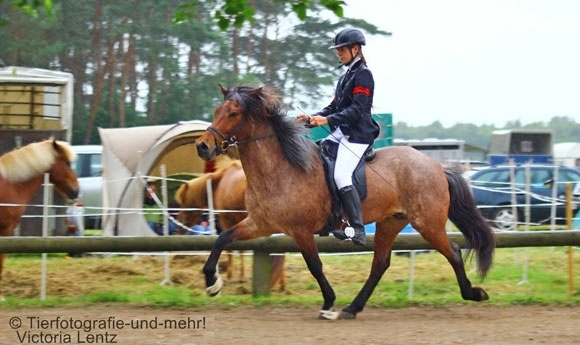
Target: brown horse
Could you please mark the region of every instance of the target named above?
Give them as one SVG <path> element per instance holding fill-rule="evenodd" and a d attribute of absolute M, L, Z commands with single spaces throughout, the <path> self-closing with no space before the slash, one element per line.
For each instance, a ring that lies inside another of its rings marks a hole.
<path fill-rule="evenodd" d="M 207 179 L 211 181 L 214 204 L 215 209 L 222 210 L 218 217 L 219 228 L 228 230 L 246 217 L 245 196 L 247 181 L 240 161 L 232 159 L 225 155 L 216 158 L 216 171 L 193 179 L 181 185 L 175 195 L 175 200 L 179 203 L 181 208 L 188 209 L 179 211 L 178 220 L 188 226 L 196 224 L 198 220 L 208 207 Z M 285 291 L 284 256 L 272 256 L 272 272 L 270 286 L 274 287 L 279 282 L 281 291 Z M 231 280 L 233 274 L 233 255 L 229 253 L 226 277 Z M 244 279 L 245 273 L 244 256 L 240 255 L 240 280 Z"/>
<path fill-rule="evenodd" d="M 232 89 L 221 88 L 225 101 L 215 109 L 213 122 L 196 141 L 198 154 L 203 159 L 208 160 L 232 147 L 237 145 L 248 183 L 246 196 L 247 218 L 220 235 L 203 269 L 208 293 L 213 296 L 219 291 L 223 283 L 215 268 L 218 259 L 225 246 L 234 241 L 252 239 L 280 232 L 292 237 L 301 252 L 310 271 L 319 284 L 324 301 L 319 319 L 354 318 L 363 308 L 389 265 L 393 243 L 398 233 L 409 223 L 436 249 L 446 258 L 454 270 L 462 298 L 466 300 L 481 301 L 488 299 L 488 294 L 481 287 L 473 287 L 466 273 L 460 247 L 451 241 L 447 235 L 445 226 L 448 218 L 457 226 L 466 238 L 467 247 L 475 252 L 479 274 L 483 279 L 491 266 L 495 243 L 492 231 L 476 207 L 467 183 L 457 171 L 444 170 L 440 163 L 412 148 L 397 146 L 376 150 L 376 159 L 365 166 L 368 192 L 362 208 L 365 223 L 376 222 L 376 231 L 373 244 L 374 256 L 369 277 L 355 299 L 339 313 L 332 310 L 335 299 L 335 293 L 324 274 L 315 239 L 314 233 L 325 228 L 331 216 L 331 196 L 326 184 L 318 146 L 304 134 L 304 125 L 285 115 L 280 98 L 270 87 L 254 88 L 247 85 L 240 85 Z"/>
<path fill-rule="evenodd" d="M 79 192 L 79 187 L 76 175 L 69 164 L 76 159 L 76 155 L 67 142 L 48 140 L 41 142 L 33 143 L 21 148 L 12 151 L 0 157 L 0 215 L 0 236 L 11 236 L 15 228 L 19 222 L 26 208 L 26 204 L 30 201 L 39 190 L 44 180 L 44 174 L 49 173 L 50 181 L 58 192 L 71 199 L 76 199 Z M 4 254 L 0 252 L 0 300 L 3 300 L 1 281 Z"/>

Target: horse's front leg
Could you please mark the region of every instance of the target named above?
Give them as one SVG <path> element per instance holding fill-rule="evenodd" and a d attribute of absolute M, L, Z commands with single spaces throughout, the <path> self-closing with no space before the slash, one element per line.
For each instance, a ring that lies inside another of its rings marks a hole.
<path fill-rule="evenodd" d="M 217 265 L 221 254 L 226 246 L 231 243 L 238 240 L 246 240 L 258 237 L 264 235 L 259 233 L 253 221 L 248 217 L 231 228 L 223 232 L 219 235 L 207 260 L 203 268 L 203 272 L 206 280 L 206 292 L 211 296 L 215 296 L 220 292 L 224 282 L 217 272 Z"/>
<path fill-rule="evenodd" d="M 212 297 L 218 295 L 223 285 L 223 281 L 217 271 L 217 266 L 220 256 L 226 245 L 236 240 L 236 225 L 234 227 L 226 231 L 224 231 L 219 235 L 203 268 L 206 284 L 206 293 Z"/>
<path fill-rule="evenodd" d="M 322 308 L 319 313 L 318 318 L 324 320 L 333 320 L 338 318 L 339 314 L 338 312 L 332 310 L 336 297 L 334 291 L 323 272 L 323 265 L 319 255 L 317 246 L 314 237 L 311 233 L 302 233 L 297 231 L 294 235 L 294 239 L 312 275 L 317 281 L 322 293 L 324 301 Z"/>
<path fill-rule="evenodd" d="M 368 300 L 387 269 L 389 268 L 391 261 L 391 256 L 393 243 L 398 233 L 398 226 L 391 227 L 377 223 L 377 229 L 374 240 L 374 255 L 370 273 L 364 285 L 350 305 L 343 309 L 339 317 L 341 319 L 355 319 L 357 314 L 362 311 Z"/>

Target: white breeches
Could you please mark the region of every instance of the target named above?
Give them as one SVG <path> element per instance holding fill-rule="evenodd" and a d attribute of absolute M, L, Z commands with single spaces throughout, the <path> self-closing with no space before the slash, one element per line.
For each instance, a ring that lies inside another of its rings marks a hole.
<path fill-rule="evenodd" d="M 352 175 L 361 158 L 362 158 L 369 145 L 349 142 L 347 136 L 346 137 L 338 127 L 334 132 L 325 139 L 331 140 L 338 143 L 338 149 L 334 173 L 334 180 L 336 185 L 339 190 L 353 184 Z"/>

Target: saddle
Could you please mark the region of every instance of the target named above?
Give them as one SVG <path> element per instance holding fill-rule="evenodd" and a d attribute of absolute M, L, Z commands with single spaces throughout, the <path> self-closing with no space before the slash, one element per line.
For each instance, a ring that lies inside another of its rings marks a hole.
<path fill-rule="evenodd" d="M 331 197 L 331 214 L 325 227 L 317 233 L 321 236 L 328 236 L 330 232 L 336 230 L 344 218 L 342 212 L 341 201 L 339 195 L 339 191 L 334 181 L 334 172 L 339 143 L 329 140 L 321 140 L 317 142 L 320 148 L 320 156 L 322 161 L 325 174 L 325 178 Z M 367 195 L 367 189 L 365 167 L 365 163 L 375 161 L 376 155 L 373 147 L 370 145 L 363 155 L 354 171 L 352 176 L 353 186 L 359 195 L 361 202 L 365 200 Z"/>

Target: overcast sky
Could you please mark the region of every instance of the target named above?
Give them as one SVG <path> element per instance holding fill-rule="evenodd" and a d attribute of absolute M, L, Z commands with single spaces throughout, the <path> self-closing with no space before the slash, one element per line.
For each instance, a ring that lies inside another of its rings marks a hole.
<path fill-rule="evenodd" d="M 524 124 L 539 121 L 547 121 L 554 116 L 568 116 L 580 123 L 580 0 L 346 0 L 345 16 L 364 19 L 382 29 L 393 33 L 392 37 L 367 37 L 367 45 L 363 50 L 375 78 L 375 107 L 379 113 L 392 111 L 395 122 L 402 121 L 414 126 L 430 124 L 438 119 L 446 128 L 458 123 L 493 124 L 499 127 L 510 121 L 520 120 Z"/>

